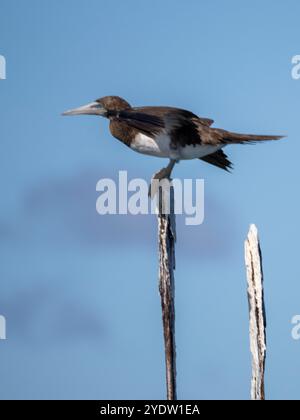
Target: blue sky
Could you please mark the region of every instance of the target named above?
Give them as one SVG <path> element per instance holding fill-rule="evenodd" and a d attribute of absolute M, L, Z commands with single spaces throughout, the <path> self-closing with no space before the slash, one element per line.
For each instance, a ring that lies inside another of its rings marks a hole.
<path fill-rule="evenodd" d="M 197 227 L 185 226 L 182 218 L 178 218 L 176 289 L 178 365 L 178 394 L 181 399 L 243 399 L 249 397 L 251 366 L 248 338 L 248 318 L 243 243 L 250 223 L 256 223 L 260 233 L 264 262 L 268 333 L 266 392 L 268 398 L 299 399 L 300 342 L 291 339 L 291 318 L 300 312 L 299 223 L 299 105 L 300 81 L 291 78 L 291 57 L 300 53 L 299 36 L 300 2 L 258 1 L 129 1 L 29 0 L 1 0 L 0 31 L 0 52 L 7 60 L 7 80 L 0 80 L 1 194 L 0 234 L 0 313 L 7 318 L 7 341 L 0 341 L 0 398 L 163 399 L 165 394 L 163 349 L 157 276 L 156 222 L 154 216 L 131 216 L 101 217 L 95 213 L 96 182 L 103 177 L 116 177 L 119 170 L 128 170 L 129 176 L 148 179 L 165 161 L 132 153 L 109 135 L 107 121 L 91 118 L 63 119 L 59 113 L 105 95 L 118 94 L 134 105 L 171 105 L 189 109 L 202 116 L 213 118 L 216 126 L 239 132 L 285 134 L 289 137 L 281 142 L 261 145 L 228 147 L 227 152 L 234 164 L 234 171 L 231 175 L 198 161 L 182 162 L 173 173 L 180 178 L 204 178 L 206 187 L 205 223 Z"/>

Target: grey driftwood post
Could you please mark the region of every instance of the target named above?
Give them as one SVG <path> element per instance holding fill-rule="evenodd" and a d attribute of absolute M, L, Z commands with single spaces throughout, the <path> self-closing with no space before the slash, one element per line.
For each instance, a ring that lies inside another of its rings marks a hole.
<path fill-rule="evenodd" d="M 266 318 L 264 300 L 263 278 L 262 259 L 260 246 L 257 229 L 255 225 L 251 225 L 245 244 L 245 257 L 247 274 L 248 288 L 249 313 L 250 325 L 250 348 L 252 356 L 252 367 L 251 400 L 265 400 L 264 378 L 266 353 Z"/>
<path fill-rule="evenodd" d="M 158 203 L 158 231 L 159 253 L 159 290 L 161 299 L 163 326 L 165 350 L 167 396 L 167 400 L 177 400 L 176 383 L 176 356 L 175 333 L 175 287 L 174 280 L 175 258 L 175 252 L 176 230 L 174 208 L 174 193 L 173 188 L 160 188 L 160 199 Z M 169 206 L 163 207 L 165 202 L 169 202 Z M 171 191 L 170 196 L 168 191 Z"/>

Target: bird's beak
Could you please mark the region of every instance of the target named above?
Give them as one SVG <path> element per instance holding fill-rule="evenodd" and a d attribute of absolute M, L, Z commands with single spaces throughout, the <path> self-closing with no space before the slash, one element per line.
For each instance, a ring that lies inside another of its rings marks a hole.
<path fill-rule="evenodd" d="M 80 107 L 75 109 L 69 110 L 63 113 L 62 115 L 65 116 L 84 115 L 98 115 L 102 116 L 104 115 L 106 111 L 105 109 L 100 103 L 96 102 L 92 102 L 92 103 Z"/>

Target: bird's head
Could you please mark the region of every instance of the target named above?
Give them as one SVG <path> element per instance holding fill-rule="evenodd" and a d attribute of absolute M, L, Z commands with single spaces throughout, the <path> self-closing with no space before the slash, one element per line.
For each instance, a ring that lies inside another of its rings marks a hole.
<path fill-rule="evenodd" d="M 84 115 L 93 115 L 102 116 L 108 118 L 123 110 L 130 109 L 131 107 L 127 101 L 120 97 L 116 96 L 106 96 L 86 105 L 67 111 L 62 114 L 63 116 Z"/>

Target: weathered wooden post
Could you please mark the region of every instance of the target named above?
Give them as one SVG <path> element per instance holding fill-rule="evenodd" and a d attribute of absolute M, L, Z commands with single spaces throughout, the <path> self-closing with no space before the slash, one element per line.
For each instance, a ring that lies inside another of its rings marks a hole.
<path fill-rule="evenodd" d="M 158 231 L 159 253 L 159 289 L 161 300 L 163 326 L 165 349 L 167 396 L 167 400 L 177 400 L 176 381 L 176 356 L 175 333 L 175 287 L 174 280 L 175 258 L 176 226 L 174 208 L 174 191 L 170 184 L 170 180 L 163 180 L 160 184 L 158 206 Z"/>
<path fill-rule="evenodd" d="M 251 393 L 251 400 L 265 400 L 264 378 L 266 353 L 266 317 L 264 299 L 263 278 L 262 259 L 258 233 L 256 226 L 252 224 L 249 231 L 248 236 L 245 242 L 245 258 L 247 274 L 249 311 L 250 327 L 250 348 L 252 356 L 252 370 Z"/>

